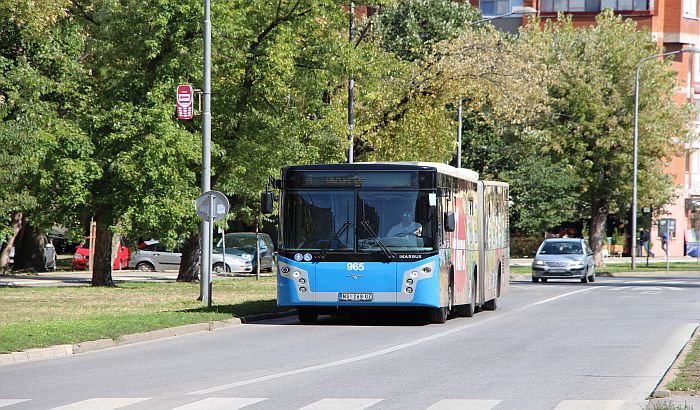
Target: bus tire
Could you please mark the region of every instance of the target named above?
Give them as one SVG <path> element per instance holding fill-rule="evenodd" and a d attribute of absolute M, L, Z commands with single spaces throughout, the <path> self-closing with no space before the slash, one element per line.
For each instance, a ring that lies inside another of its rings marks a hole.
<path fill-rule="evenodd" d="M 455 306 L 455 312 L 457 316 L 464 317 L 470 317 L 474 316 L 473 305 L 469 304 L 464 304 L 466 305 L 459 305 Z"/>
<path fill-rule="evenodd" d="M 448 314 L 446 307 L 440 307 L 438 308 L 428 308 L 428 319 L 430 323 L 444 324 L 446 322 Z"/>
<path fill-rule="evenodd" d="M 318 317 L 318 313 L 316 309 L 312 307 L 300 307 L 297 309 L 297 313 L 299 321 L 303 323 L 313 323 L 317 321 Z"/>
<path fill-rule="evenodd" d="M 484 303 L 483 308 L 483 310 L 490 311 L 495 311 L 497 308 L 497 298 L 494 298 Z"/>

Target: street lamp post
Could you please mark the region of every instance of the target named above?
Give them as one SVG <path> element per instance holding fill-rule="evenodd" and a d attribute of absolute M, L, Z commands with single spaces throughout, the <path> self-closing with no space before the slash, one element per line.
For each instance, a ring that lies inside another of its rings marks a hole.
<path fill-rule="evenodd" d="M 640 70 L 643 63 L 649 60 L 670 55 L 680 54 L 688 52 L 696 52 L 700 50 L 693 48 L 685 48 L 676 51 L 652 55 L 641 59 L 637 65 L 636 69 L 635 86 L 634 132 L 633 147 L 633 180 L 632 193 L 631 240 L 631 269 L 634 270 L 636 266 L 637 236 L 637 188 L 638 166 L 638 120 L 639 98 L 639 84 Z"/>

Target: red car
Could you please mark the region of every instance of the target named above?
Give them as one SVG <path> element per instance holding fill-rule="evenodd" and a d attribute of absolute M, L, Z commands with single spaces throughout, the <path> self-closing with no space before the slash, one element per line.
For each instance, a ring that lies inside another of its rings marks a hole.
<path fill-rule="evenodd" d="M 86 237 L 84 241 L 78 246 L 72 260 L 72 270 L 85 270 L 89 259 L 89 254 L 90 238 Z M 120 270 L 127 267 L 130 259 L 130 253 L 129 248 L 120 243 L 117 250 L 117 254 L 113 262 L 112 268 Z"/>

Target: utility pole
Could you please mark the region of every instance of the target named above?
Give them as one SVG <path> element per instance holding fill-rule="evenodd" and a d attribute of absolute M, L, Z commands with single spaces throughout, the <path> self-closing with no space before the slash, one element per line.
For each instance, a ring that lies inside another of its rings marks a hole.
<path fill-rule="evenodd" d="M 354 163 L 354 141 L 353 137 L 354 121 L 354 78 L 351 73 L 348 83 L 348 136 L 349 142 L 348 163 Z M 350 11 L 349 22 L 349 41 L 353 46 L 355 37 L 355 9 L 354 2 L 351 2 L 349 7 Z"/>
<path fill-rule="evenodd" d="M 461 168 L 461 164 L 462 136 L 462 99 L 459 99 L 458 104 L 458 136 L 457 159 L 457 168 Z"/>
<path fill-rule="evenodd" d="M 210 0 L 204 0 L 205 13 L 204 14 L 204 35 L 203 40 L 204 56 L 203 89 L 202 128 L 202 165 L 201 188 L 202 194 L 210 190 L 211 166 L 211 30 L 210 7 Z M 211 255 L 211 223 L 207 221 L 203 221 L 200 225 L 200 300 L 207 303 L 211 307 L 211 294 L 210 290 L 211 282 L 211 263 L 210 259 Z"/>

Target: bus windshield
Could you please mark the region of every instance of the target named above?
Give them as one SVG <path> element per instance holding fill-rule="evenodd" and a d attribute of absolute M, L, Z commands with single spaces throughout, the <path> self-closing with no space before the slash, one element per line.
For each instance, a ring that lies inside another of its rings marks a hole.
<path fill-rule="evenodd" d="M 435 218 L 435 206 L 431 208 L 429 197 L 436 194 L 418 190 L 386 191 L 310 190 L 308 191 L 287 191 L 283 205 L 283 245 L 288 250 L 306 250 L 356 252 L 382 252 L 382 245 L 394 252 L 421 252 L 435 249 L 434 233 L 436 225 Z"/>

